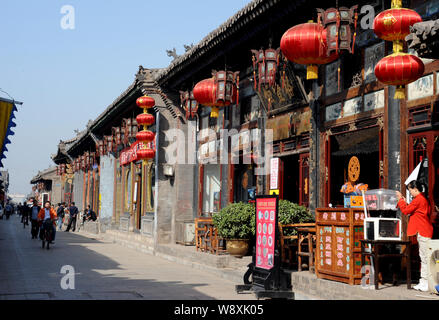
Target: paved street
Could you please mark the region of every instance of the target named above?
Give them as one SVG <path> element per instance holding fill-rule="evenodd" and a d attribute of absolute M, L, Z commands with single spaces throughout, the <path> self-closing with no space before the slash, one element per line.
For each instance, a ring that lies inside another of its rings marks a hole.
<path fill-rule="evenodd" d="M 240 295 L 235 294 L 233 283 L 206 272 L 170 262 L 161 258 L 140 253 L 112 243 L 104 243 L 75 233 L 57 232 L 55 246 L 49 250 L 41 249 L 41 240 L 32 240 L 29 226 L 24 230 L 18 216 L 14 215 L 8 220 L 0 220 L 0 299 L 189 299 L 254 299 L 253 295 L 248 294 Z M 72 265 L 75 270 L 75 290 L 62 290 L 60 283 L 64 275 L 60 273 L 62 265 Z"/>

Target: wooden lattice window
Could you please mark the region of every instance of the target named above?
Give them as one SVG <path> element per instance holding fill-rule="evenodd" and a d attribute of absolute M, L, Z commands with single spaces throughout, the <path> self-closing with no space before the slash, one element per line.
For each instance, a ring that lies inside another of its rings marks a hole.
<path fill-rule="evenodd" d="M 431 107 L 430 105 L 423 105 L 410 109 L 409 112 L 409 118 L 408 116 L 409 123 L 409 127 L 413 127 L 417 126 L 424 125 L 431 123 L 432 118 Z"/>

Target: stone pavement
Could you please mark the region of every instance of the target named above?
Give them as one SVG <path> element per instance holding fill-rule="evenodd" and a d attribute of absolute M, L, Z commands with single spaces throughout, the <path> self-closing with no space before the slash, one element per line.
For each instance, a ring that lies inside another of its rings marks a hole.
<path fill-rule="evenodd" d="M 142 254 L 113 243 L 103 241 L 75 233 L 57 232 L 55 246 L 49 250 L 42 249 L 40 240 L 31 240 L 30 228 L 23 229 L 18 217 L 14 215 L 8 220 L 0 220 L 0 299 L 185 299 L 195 300 L 204 299 L 254 299 L 253 294 L 236 295 L 234 288 L 235 283 L 203 270 L 195 270 L 190 267 L 168 261 L 156 256 Z M 63 275 L 60 271 L 63 265 L 72 265 L 75 270 L 75 290 L 63 290 L 60 285 Z"/>
<path fill-rule="evenodd" d="M 247 265 L 251 262 L 251 257 L 247 256 L 242 259 L 238 259 L 228 255 L 220 256 L 214 255 L 207 253 L 197 252 L 193 246 L 169 245 L 159 245 L 154 249 L 152 243 L 148 243 L 148 239 L 139 235 L 111 230 L 99 235 L 84 234 L 89 237 L 98 237 L 107 241 L 147 254 L 157 256 L 172 262 L 191 267 L 198 270 L 204 270 L 214 274 L 220 277 L 238 284 L 242 284 L 242 277 L 247 269 Z M 339 282 L 322 279 L 318 279 L 315 275 L 306 271 L 301 272 L 285 270 L 291 274 L 293 290 L 296 294 L 296 299 L 304 299 L 308 300 L 312 299 L 343 300 L 404 300 L 408 299 L 413 300 L 439 300 L 439 296 L 437 295 L 407 289 L 405 283 L 401 283 L 397 286 L 386 284 L 380 285 L 379 290 L 369 289 L 364 289 L 359 286 L 353 286 Z"/>

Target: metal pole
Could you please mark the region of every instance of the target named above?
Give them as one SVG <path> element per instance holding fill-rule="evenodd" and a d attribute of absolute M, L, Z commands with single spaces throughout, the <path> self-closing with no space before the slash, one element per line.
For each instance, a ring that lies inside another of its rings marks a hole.
<path fill-rule="evenodd" d="M 400 150 L 400 104 L 399 100 L 393 98 L 396 90 L 395 86 L 389 86 L 388 89 L 389 94 L 388 99 L 388 121 L 387 125 L 388 131 L 388 188 L 395 190 L 400 190 L 401 185 Z"/>
<path fill-rule="evenodd" d="M 317 79 L 314 79 L 312 85 L 312 98 L 310 102 L 310 106 L 312 115 L 310 122 L 311 126 L 310 135 L 310 174 L 309 172 L 310 180 L 310 184 L 309 188 L 310 194 L 310 200 L 309 207 L 313 214 L 318 206 L 319 190 L 319 124 L 319 108 L 318 101 L 320 90 Z"/>

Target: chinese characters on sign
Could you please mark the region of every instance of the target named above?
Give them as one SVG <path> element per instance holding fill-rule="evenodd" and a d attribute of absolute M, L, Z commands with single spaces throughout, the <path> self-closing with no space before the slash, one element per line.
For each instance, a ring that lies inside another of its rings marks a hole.
<path fill-rule="evenodd" d="M 256 201 L 256 267 L 262 268 L 268 270 L 272 269 L 274 265 L 275 242 L 277 209 L 277 197 L 271 198 L 257 198 Z"/>

